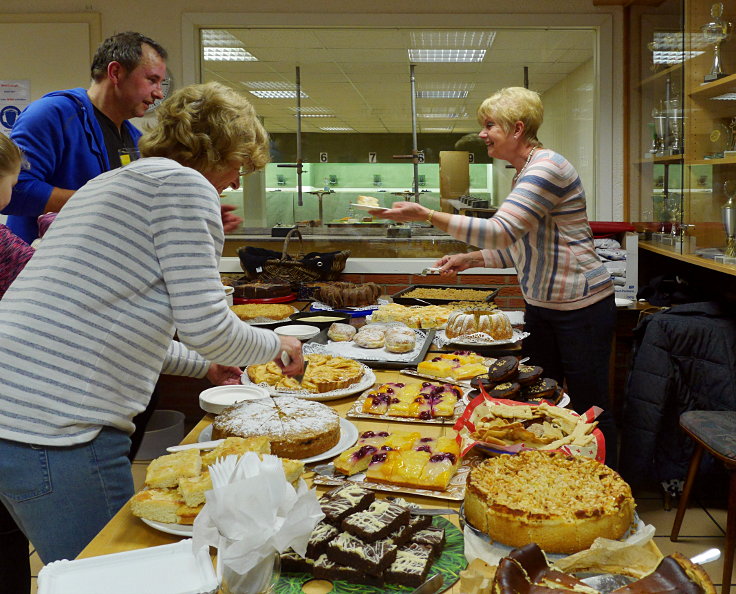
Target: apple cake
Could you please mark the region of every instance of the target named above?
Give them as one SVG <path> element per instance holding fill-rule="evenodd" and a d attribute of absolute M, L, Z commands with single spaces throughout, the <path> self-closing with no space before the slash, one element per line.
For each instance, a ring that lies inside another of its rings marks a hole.
<path fill-rule="evenodd" d="M 502 455 L 486 460 L 471 471 L 468 481 L 464 504 L 465 515 L 470 524 L 505 545 L 519 547 L 535 541 L 547 553 L 574 553 L 588 548 L 597 537 L 621 539 L 633 522 L 635 505 L 629 485 L 614 471 L 601 463 L 589 458 L 567 455 L 557 452 L 533 450 L 521 452 L 517 455 Z"/>
<path fill-rule="evenodd" d="M 229 407 L 215 417 L 212 427 L 213 439 L 232 437 L 250 438 L 263 435 L 269 439 L 271 452 L 280 457 L 302 459 L 320 454 L 337 445 L 340 437 L 339 417 L 332 409 L 321 403 L 288 396 L 246 401 Z"/>
<path fill-rule="evenodd" d="M 307 365 L 301 383 L 294 378 L 283 375 L 281 368 L 273 361 L 266 364 L 252 365 L 247 367 L 246 373 L 251 382 L 255 384 L 266 384 L 279 391 L 296 391 L 303 390 L 317 394 L 346 388 L 357 383 L 362 379 L 365 369 L 363 365 L 351 359 L 323 354 L 308 354 L 304 358 Z"/>

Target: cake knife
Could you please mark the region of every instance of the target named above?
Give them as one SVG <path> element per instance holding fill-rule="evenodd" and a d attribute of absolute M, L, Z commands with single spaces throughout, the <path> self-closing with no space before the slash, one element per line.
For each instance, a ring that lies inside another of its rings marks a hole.
<path fill-rule="evenodd" d="M 441 589 L 444 583 L 444 578 L 441 573 L 437 573 L 432 577 L 427 580 L 416 589 L 409 594 L 433 594 Z"/>

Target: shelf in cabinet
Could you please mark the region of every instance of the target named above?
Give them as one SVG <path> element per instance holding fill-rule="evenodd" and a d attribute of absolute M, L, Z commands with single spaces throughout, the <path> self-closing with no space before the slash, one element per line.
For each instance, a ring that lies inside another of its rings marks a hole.
<path fill-rule="evenodd" d="M 636 87 L 640 88 L 648 85 L 661 79 L 665 78 L 669 75 L 681 70 L 682 70 L 682 63 L 678 63 L 668 67 L 641 80 L 636 86 Z"/>
<path fill-rule="evenodd" d="M 725 158 L 709 159 L 703 159 L 687 160 L 686 163 L 688 165 L 725 165 L 736 164 L 736 157 L 723 157 Z"/>
<path fill-rule="evenodd" d="M 709 83 L 701 84 L 689 93 L 690 97 L 697 99 L 710 99 L 728 92 L 736 92 L 736 74 L 733 74 Z"/>
<path fill-rule="evenodd" d="M 682 155 L 672 155 L 670 156 L 662 156 L 651 158 L 644 158 L 637 161 L 637 163 L 642 164 L 646 163 L 659 164 L 675 164 L 680 163 L 684 160 Z"/>
<path fill-rule="evenodd" d="M 705 268 L 731 275 L 736 277 L 736 266 L 727 264 L 717 263 L 712 260 L 692 254 L 679 253 L 674 247 L 668 246 L 662 246 L 661 244 L 648 241 L 639 241 L 639 247 L 645 250 L 681 261 Z"/>

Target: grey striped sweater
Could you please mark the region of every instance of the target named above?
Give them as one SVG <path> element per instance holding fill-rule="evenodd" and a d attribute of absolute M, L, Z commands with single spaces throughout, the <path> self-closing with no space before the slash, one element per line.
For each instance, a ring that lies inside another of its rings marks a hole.
<path fill-rule="evenodd" d="M 40 247 L 0 302 L 0 438 L 42 445 L 63 446 L 92 440 L 104 425 L 132 432 L 132 418 L 145 408 L 160 373 L 203 377 L 212 361 L 230 366 L 267 362 L 277 355 L 280 343 L 275 333 L 245 325 L 227 308 L 217 267 L 224 241 L 217 191 L 201 174 L 166 158 L 148 158 L 98 176 L 78 191 L 59 214 Z M 176 330 L 180 342 L 171 341 Z"/>

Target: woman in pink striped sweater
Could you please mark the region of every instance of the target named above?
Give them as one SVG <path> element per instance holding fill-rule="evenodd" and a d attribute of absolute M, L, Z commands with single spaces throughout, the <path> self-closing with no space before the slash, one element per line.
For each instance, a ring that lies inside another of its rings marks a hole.
<path fill-rule="evenodd" d="M 604 408 L 598 423 L 606 438 L 607 464 L 615 466 L 617 440 L 614 419 L 608 409 L 608 379 L 610 348 L 614 330 L 616 313 L 612 279 L 595 251 L 592 233 L 587 219 L 585 193 L 576 170 L 563 156 L 543 147 L 536 136 L 543 119 L 543 106 L 538 93 L 519 87 L 510 87 L 497 92 L 482 103 L 478 110 L 478 119 L 482 127 L 479 136 L 486 143 L 489 157 L 506 161 L 516 169 L 511 191 L 492 219 L 480 219 L 431 210 L 415 202 L 396 202 L 390 211 L 371 211 L 372 215 L 398 221 L 425 221 L 480 250 L 441 258 L 437 263 L 442 274 L 453 274 L 471 267 L 515 267 L 526 304 L 525 328 L 531 335 L 523 342 L 523 352 L 531 357 L 531 362 L 544 368 L 545 375 L 565 385 L 574 409 L 582 413 L 592 406 Z"/>

